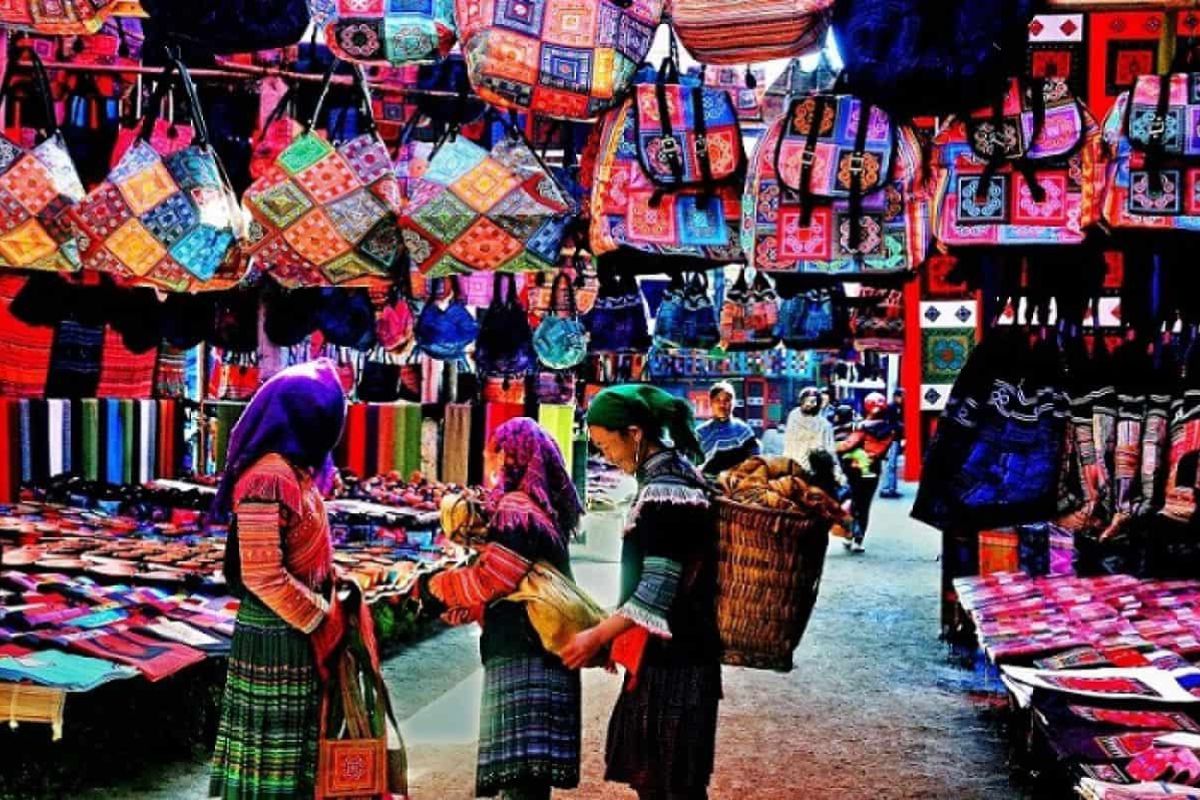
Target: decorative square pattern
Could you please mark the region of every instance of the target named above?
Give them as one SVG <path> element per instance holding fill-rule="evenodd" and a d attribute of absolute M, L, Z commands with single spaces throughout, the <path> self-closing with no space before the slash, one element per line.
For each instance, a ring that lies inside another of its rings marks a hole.
<path fill-rule="evenodd" d="M 157 162 L 116 185 L 136 216 L 142 215 L 176 192 L 178 188 L 165 166 L 161 162 Z"/>
<path fill-rule="evenodd" d="M 0 236 L 0 255 L 6 264 L 13 267 L 31 267 L 39 262 L 52 256 L 58 251 L 58 244 L 48 235 L 43 227 L 34 219 L 30 219 L 15 229 Z"/>
<path fill-rule="evenodd" d="M 449 248 L 450 254 L 461 261 L 482 270 L 494 271 L 523 250 L 522 244 L 485 218 L 480 218 L 460 237 Z"/>
<path fill-rule="evenodd" d="M 10 192 L 0 187 L 0 233 L 12 231 L 32 217 L 30 213 L 18 199 Z"/>
<path fill-rule="evenodd" d="M 445 243 L 452 241 L 462 234 L 471 224 L 475 216 L 470 207 L 457 198 L 452 192 L 447 191 L 438 195 L 413 213 L 412 219 L 427 231 Z"/>
<path fill-rule="evenodd" d="M 591 81 L 591 51 L 544 44 L 541 50 L 541 81 L 550 87 L 582 93 L 586 91 Z"/>
<path fill-rule="evenodd" d="M 166 251 L 154 236 L 136 219 L 130 219 L 105 241 L 106 248 L 121 264 L 136 276 L 145 276 L 164 255 Z"/>
<path fill-rule="evenodd" d="M 114 233 L 120 226 L 133 217 L 133 213 L 116 186 L 105 182 L 95 189 L 76 209 L 75 216 L 81 226 L 95 238 L 102 239 Z"/>
<path fill-rule="evenodd" d="M 290 225 L 310 210 L 314 206 L 305 193 L 293 183 L 285 182 L 272 187 L 255 198 L 255 206 L 261 210 L 276 227 L 284 228 Z"/>
<path fill-rule="evenodd" d="M 549 0 L 543 37 L 546 42 L 567 47 L 591 49 L 596 40 L 598 16 L 597 12 L 598 4 L 592 0 Z"/>
<path fill-rule="evenodd" d="M 358 242 L 371 230 L 385 210 L 381 203 L 375 200 L 369 191 L 361 189 L 329 206 L 327 210 L 329 217 L 341 235 L 349 241 Z"/>
<path fill-rule="evenodd" d="M 319 205 L 325 205 L 348 194 L 360 184 L 347 165 L 337 153 L 332 153 L 295 176 L 299 184 Z"/>
<path fill-rule="evenodd" d="M 37 215 L 57 195 L 48 170 L 30 153 L 19 159 L 11 169 L 0 177 L 0 187 L 6 190 L 22 204 L 28 212 Z"/>
<path fill-rule="evenodd" d="M 317 265 L 326 264 L 347 251 L 350 245 L 339 233 L 322 209 L 317 207 L 283 232 L 283 237 L 295 250 L 300 256 Z"/>
<path fill-rule="evenodd" d="M 508 29 L 536 37 L 541 34 L 544 14 L 546 7 L 544 0 L 495 0 L 495 24 Z"/>
<path fill-rule="evenodd" d="M 483 213 L 497 204 L 510 192 L 519 185 L 519 181 L 510 171 L 497 161 L 489 158 L 485 160 L 453 184 L 452 189 L 457 196 L 477 212 Z"/>
<path fill-rule="evenodd" d="M 216 274 L 223 261 L 223 254 L 233 242 L 232 234 L 228 231 L 216 229 L 205 226 L 199 226 L 193 228 L 171 248 L 170 255 L 190 274 L 201 280 L 209 280 Z"/>
<path fill-rule="evenodd" d="M 333 147 L 316 133 L 311 132 L 300 137 L 281 153 L 275 162 L 290 174 L 295 175 L 312 166 L 333 151 Z"/>

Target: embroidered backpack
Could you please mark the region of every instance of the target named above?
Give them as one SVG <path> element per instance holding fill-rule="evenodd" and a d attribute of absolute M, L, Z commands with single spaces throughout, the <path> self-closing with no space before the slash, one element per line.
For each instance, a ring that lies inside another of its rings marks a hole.
<path fill-rule="evenodd" d="M 249 251 L 256 263 L 285 286 L 367 285 L 387 279 L 402 247 L 397 226 L 400 198 L 391 158 L 374 125 L 369 97 L 361 68 L 355 68 L 355 82 L 367 131 L 344 142 L 334 143 L 314 127 L 338 62 L 335 58 L 329 68 L 317 103 L 301 133 L 277 157 L 273 165 L 245 192 L 242 204 L 252 219 Z"/>
<path fill-rule="evenodd" d="M 1110 228 L 1200 231 L 1200 137 L 1195 135 L 1193 121 L 1200 112 L 1200 73 L 1176 73 L 1168 76 L 1144 75 L 1138 78 L 1132 91 L 1121 95 L 1104 122 L 1104 138 L 1112 153 L 1102 216 Z"/>
<path fill-rule="evenodd" d="M 703 268 L 742 260 L 737 233 L 740 193 L 745 172 L 745 156 L 736 111 L 727 91 L 700 86 L 686 77 L 682 83 L 670 59 L 657 74 L 647 71 L 635 88 L 634 95 L 604 121 L 592 192 L 590 236 L 594 254 L 600 255 L 621 249 L 694 262 L 683 266 Z"/>
<path fill-rule="evenodd" d="M 764 271 L 826 274 L 879 274 L 912 270 L 925 260 L 929 241 L 929 213 L 923 184 L 921 147 L 912 129 L 896 124 L 883 110 L 849 95 L 817 94 L 793 100 L 785 116 L 771 125 L 756 146 L 742 204 L 742 243 L 749 265 Z"/>
<path fill-rule="evenodd" d="M 488 152 L 453 129 L 426 157 L 419 146 L 411 151 L 400 222 L 403 240 L 414 265 L 429 278 L 481 271 L 523 272 L 553 270 L 559 262 L 563 240 L 575 212 L 567 191 L 561 187 L 518 130 L 501 117 L 509 131 Z"/>
<path fill-rule="evenodd" d="M 708 291 L 708 281 L 705 273 L 697 272 L 688 277 L 676 273 L 664 294 L 656 315 L 653 341 L 655 348 L 699 349 L 707 350 L 716 346 L 721 340 L 715 308 Z"/>
<path fill-rule="evenodd" d="M 719 323 L 722 347 L 727 351 L 764 350 L 775 346 L 779 340 L 776 331 L 780 313 L 778 296 L 774 287 L 764 273 L 758 272 L 751 283 L 747 281 L 746 271 L 743 267 L 735 283 L 727 289 L 721 307 Z"/>
<path fill-rule="evenodd" d="M 638 68 L 649 51 L 662 16 L 664 0 L 455 0 L 455 15 L 472 85 L 480 97 L 494 105 L 562 119 L 590 120 L 618 104 L 628 92 Z"/>
<path fill-rule="evenodd" d="M 1058 80 L 1013 81 L 992 107 L 954 118 L 936 137 L 934 152 L 936 226 L 935 235 L 945 246 L 1079 244 L 1084 240 L 1088 228 L 1099 221 L 1103 189 L 1103 146 L 1100 127 L 1084 106 L 1072 94 L 1065 82 Z"/>
<path fill-rule="evenodd" d="M 671 7 L 671 21 L 674 31 L 692 56 L 704 64 L 739 64 L 800 56 L 822 45 L 829 25 L 829 12 L 834 0 L 673 0 Z"/>
<path fill-rule="evenodd" d="M 398 65 L 434 62 L 446 57 L 457 40 L 452 0 L 336 0 L 335 17 L 325 27 L 326 40 L 330 48 L 338 57 L 348 61 L 371 64 Z"/>
<path fill-rule="evenodd" d="M 56 119 L 50 85 L 40 58 L 31 48 L 28 52 L 33 64 L 36 89 L 43 103 L 45 139 L 29 150 L 0 133 L 0 189 L 4 190 L 4 203 L 0 205 L 0 267 L 70 271 L 79 269 L 80 261 L 76 236 L 69 219 L 69 210 L 85 198 L 85 192 Z M 0 95 L 9 96 L 13 71 L 11 63 L 22 51 L 16 50 L 11 54 L 0 88 Z"/>

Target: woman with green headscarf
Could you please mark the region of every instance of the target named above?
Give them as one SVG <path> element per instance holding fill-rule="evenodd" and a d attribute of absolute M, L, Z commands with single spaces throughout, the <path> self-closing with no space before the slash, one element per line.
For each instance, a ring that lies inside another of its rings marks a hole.
<path fill-rule="evenodd" d="M 641 800 L 703 800 L 713 770 L 718 704 L 721 697 L 720 642 L 716 616 L 717 554 L 716 520 L 707 483 L 688 458 L 701 456 L 689 403 L 651 385 L 624 385 L 603 390 L 591 401 L 587 417 L 591 438 L 606 459 L 637 478 L 639 489 L 624 530 L 620 606 L 606 621 L 577 635 L 561 655 L 568 668 L 592 665 L 605 648 L 611 646 L 611 661 L 626 667 L 624 686 L 613 713 L 608 732 L 606 779 L 632 785 Z"/>

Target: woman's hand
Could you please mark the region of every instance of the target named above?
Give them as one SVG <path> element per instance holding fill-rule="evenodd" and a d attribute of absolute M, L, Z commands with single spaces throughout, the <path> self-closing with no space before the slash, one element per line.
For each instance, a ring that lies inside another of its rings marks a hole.
<path fill-rule="evenodd" d="M 596 657 L 605 644 L 597 628 L 594 627 L 576 634 L 562 651 L 560 657 L 567 668 L 577 670 L 590 665 L 595 662 Z"/>

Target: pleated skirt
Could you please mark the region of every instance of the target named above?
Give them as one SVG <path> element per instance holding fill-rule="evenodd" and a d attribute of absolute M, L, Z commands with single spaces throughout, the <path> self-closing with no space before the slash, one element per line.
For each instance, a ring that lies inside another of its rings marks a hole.
<path fill-rule="evenodd" d="M 250 594 L 241 603 L 232 642 L 210 783 L 210 796 L 232 800 L 260 800 L 270 798 L 304 798 L 310 800 L 314 796 L 317 759 L 320 688 L 309 638 L 286 623 Z"/>

